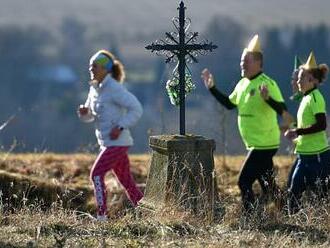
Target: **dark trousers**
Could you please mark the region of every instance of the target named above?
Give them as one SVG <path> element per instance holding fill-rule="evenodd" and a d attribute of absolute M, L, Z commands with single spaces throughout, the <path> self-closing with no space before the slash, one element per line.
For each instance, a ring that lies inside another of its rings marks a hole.
<path fill-rule="evenodd" d="M 313 155 L 302 155 L 298 154 L 295 162 L 289 175 L 288 182 L 288 205 L 290 213 L 294 213 L 299 210 L 300 200 L 302 194 L 306 189 L 310 189 L 317 195 L 321 197 L 325 196 L 327 193 L 329 188 L 330 172 L 330 150 L 329 150 L 322 153 Z"/>
<path fill-rule="evenodd" d="M 238 184 L 241 191 L 243 206 L 246 211 L 250 211 L 253 207 L 255 200 L 254 193 L 252 189 L 252 186 L 256 179 L 259 182 L 263 192 L 266 195 L 274 195 L 279 189 L 275 182 L 273 162 L 273 157 L 277 151 L 277 149 L 258 150 L 254 149 L 249 151 L 245 160 L 239 176 Z"/>

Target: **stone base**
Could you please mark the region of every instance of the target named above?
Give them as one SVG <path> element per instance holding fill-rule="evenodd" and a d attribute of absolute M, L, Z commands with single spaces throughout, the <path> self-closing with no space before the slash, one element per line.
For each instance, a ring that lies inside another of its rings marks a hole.
<path fill-rule="evenodd" d="M 154 136 L 150 137 L 149 143 L 152 150 L 151 164 L 145 191 L 145 196 L 142 202 L 144 205 L 155 209 L 169 206 L 179 209 L 189 210 L 194 214 L 203 216 L 212 221 L 214 217 L 214 207 L 217 200 L 217 188 L 214 167 L 213 152 L 215 148 L 215 144 L 214 140 L 204 138 L 201 136 L 164 135 L 160 136 Z"/>

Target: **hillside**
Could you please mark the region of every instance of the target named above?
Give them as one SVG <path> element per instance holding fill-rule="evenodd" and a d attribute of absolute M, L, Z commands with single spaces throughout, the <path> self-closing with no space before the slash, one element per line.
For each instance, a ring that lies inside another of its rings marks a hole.
<path fill-rule="evenodd" d="M 109 176 L 108 185 L 114 193 L 112 197 L 117 196 L 117 201 L 111 201 L 111 210 L 116 212 L 108 222 L 100 223 L 92 219 L 90 214 L 75 206 L 68 210 L 66 203 L 77 203 L 76 198 L 71 194 L 75 188 L 88 194 L 82 198 L 90 200 L 92 192 L 88 178 L 88 171 L 96 155 L 88 154 L 68 154 L 64 155 L 54 154 L 15 154 L 1 153 L 0 158 L 0 187 L 1 191 L 0 220 L 0 247 L 221 247 L 271 247 L 280 248 L 329 247 L 330 241 L 330 217 L 329 213 L 330 209 L 329 201 L 307 204 L 303 210 L 292 216 L 288 216 L 271 205 L 258 211 L 247 218 L 241 215 L 238 189 L 236 185 L 240 164 L 244 158 L 231 156 L 224 158 L 218 155 L 215 159 L 217 177 L 223 215 L 212 224 L 202 222 L 187 213 L 179 213 L 170 209 L 165 209 L 160 212 L 146 214 L 138 209 L 134 211 L 123 204 L 113 204 L 123 199 L 117 195 L 123 195 L 122 191 L 114 190 L 113 178 Z M 150 155 L 130 155 L 133 173 L 142 188 L 145 183 Z M 281 187 L 284 187 L 288 170 L 292 161 L 292 157 L 276 157 L 275 162 L 278 172 L 278 177 Z M 29 201 L 36 194 L 45 201 L 33 202 Z M 47 209 L 45 199 L 56 199 Z M 9 199 L 12 205 L 7 205 Z M 62 191 L 57 190 L 62 187 Z"/>
<path fill-rule="evenodd" d="M 16 194 L 18 198 L 24 195 L 24 191 L 28 192 L 25 197 L 33 201 L 36 197 L 48 201 L 56 200 L 56 197 L 49 197 L 54 194 L 64 198 L 63 199 L 77 195 L 78 202 L 71 202 L 73 208 L 77 208 L 86 211 L 93 209 L 93 195 L 92 186 L 89 180 L 89 171 L 95 159 L 95 155 L 91 154 L 71 154 L 65 155 L 49 153 L 41 154 L 0 154 L 0 190 L 2 190 L 2 197 L 10 202 L 13 198 L 9 194 Z M 236 183 L 241 164 L 244 159 L 244 156 L 215 156 L 215 162 L 219 191 L 222 197 L 239 197 L 239 191 Z M 142 189 L 144 189 L 149 169 L 149 163 L 150 157 L 147 153 L 140 155 L 130 155 L 131 169 L 135 179 Z M 275 162 L 278 169 L 278 180 L 281 186 L 284 187 L 287 175 L 292 162 L 292 157 L 278 156 Z M 113 176 L 109 175 L 107 178 L 107 183 L 111 193 L 110 198 L 124 197 L 123 191 Z M 44 202 L 46 206 L 51 205 Z M 68 196 L 65 194 L 71 192 Z M 62 193 L 63 190 L 68 192 Z"/>

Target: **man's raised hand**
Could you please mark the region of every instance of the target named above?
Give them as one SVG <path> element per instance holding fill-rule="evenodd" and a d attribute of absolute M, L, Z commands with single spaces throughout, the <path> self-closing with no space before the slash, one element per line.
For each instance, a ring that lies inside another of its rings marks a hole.
<path fill-rule="evenodd" d="M 206 67 L 202 72 L 201 77 L 203 79 L 205 87 L 208 89 L 209 89 L 215 86 L 215 84 L 213 76 Z"/>

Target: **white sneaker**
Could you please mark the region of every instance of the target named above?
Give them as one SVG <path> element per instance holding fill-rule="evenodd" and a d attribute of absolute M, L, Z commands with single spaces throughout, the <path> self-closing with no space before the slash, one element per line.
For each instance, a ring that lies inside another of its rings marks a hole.
<path fill-rule="evenodd" d="M 104 222 L 108 220 L 108 219 L 107 215 L 97 215 L 96 219 L 98 220 L 96 221 Z"/>

